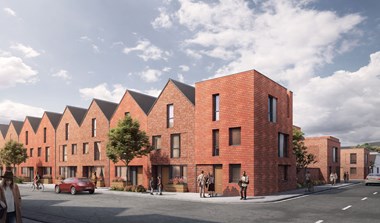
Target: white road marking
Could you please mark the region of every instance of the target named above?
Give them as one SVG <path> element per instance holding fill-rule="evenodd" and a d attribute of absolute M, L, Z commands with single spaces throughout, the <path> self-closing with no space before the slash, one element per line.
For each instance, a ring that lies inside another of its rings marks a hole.
<path fill-rule="evenodd" d="M 369 198 L 365 197 L 361 199 L 362 201 L 367 199 Z"/>
<path fill-rule="evenodd" d="M 346 210 L 352 207 L 352 205 L 350 205 L 346 207 L 341 210 Z"/>
<path fill-rule="evenodd" d="M 314 223 L 320 223 L 325 222 L 323 220 L 319 220 Z"/>
<path fill-rule="evenodd" d="M 375 192 L 373 194 L 375 195 L 379 192 Z"/>

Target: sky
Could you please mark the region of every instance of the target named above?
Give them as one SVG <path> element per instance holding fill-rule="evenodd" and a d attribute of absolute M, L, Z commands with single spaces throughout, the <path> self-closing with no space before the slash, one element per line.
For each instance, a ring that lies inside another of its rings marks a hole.
<path fill-rule="evenodd" d="M 294 125 L 301 127 L 306 136 L 322 136 L 329 135 L 339 138 L 342 145 L 354 145 L 380 140 L 380 1 L 376 0 L 221 0 L 141 0 L 137 1 L 119 0 L 108 1 L 92 0 L 36 0 L 32 1 L 2 0 L 0 4 L 0 124 L 9 124 L 10 119 L 24 121 L 25 116 L 42 117 L 44 111 L 62 113 L 67 105 L 88 108 L 93 98 L 102 99 L 119 103 L 127 88 L 157 97 L 170 78 L 192 85 L 200 81 L 253 69 L 257 70 L 290 90 L 294 93 Z"/>

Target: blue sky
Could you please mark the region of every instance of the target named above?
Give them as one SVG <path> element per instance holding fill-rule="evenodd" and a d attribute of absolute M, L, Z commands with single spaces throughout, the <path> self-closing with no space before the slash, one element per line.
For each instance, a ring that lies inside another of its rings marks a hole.
<path fill-rule="evenodd" d="M 202 80 L 252 69 L 256 69 L 294 92 L 294 124 L 301 127 L 307 136 L 330 135 L 340 138 L 343 145 L 352 145 L 380 140 L 380 29 L 380 1 L 376 0 L 276 0 L 260 1 L 228 0 L 222 1 L 168 0 L 110 1 L 88 0 L 37 0 L 31 1 L 5 0 L 0 2 L 0 123 L 8 124 L 10 120 L 24 120 L 26 115 L 41 117 L 44 111 L 63 112 L 66 105 L 88 108 L 93 97 L 118 102 L 127 89 L 157 96 L 170 78 L 192 85 Z"/>

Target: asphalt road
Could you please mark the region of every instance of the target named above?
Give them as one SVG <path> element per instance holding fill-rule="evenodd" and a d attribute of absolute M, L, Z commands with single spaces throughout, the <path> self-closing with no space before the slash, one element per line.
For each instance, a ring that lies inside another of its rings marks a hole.
<path fill-rule="evenodd" d="M 349 187 L 331 190 L 279 202 L 269 203 L 222 204 L 193 202 L 176 200 L 152 199 L 148 196 L 144 197 L 120 196 L 113 194 L 96 194 L 90 195 L 86 193 L 74 195 L 66 194 L 56 194 L 52 191 L 38 192 L 33 192 L 21 187 L 23 214 L 25 218 L 36 220 L 40 222 L 49 222 L 75 223 L 82 222 L 101 223 L 110 222 L 114 223 L 121 222 L 152 222 L 156 223 L 167 222 L 261 222 L 307 222 L 320 223 L 332 222 L 336 223 L 341 222 L 347 223 L 356 222 L 380 222 L 380 186 L 366 186 L 359 184 Z"/>

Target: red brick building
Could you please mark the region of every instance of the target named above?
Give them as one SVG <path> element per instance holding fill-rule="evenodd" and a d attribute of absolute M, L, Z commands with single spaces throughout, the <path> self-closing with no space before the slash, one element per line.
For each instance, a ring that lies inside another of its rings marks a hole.
<path fill-rule="evenodd" d="M 6 135 L 9 127 L 9 125 L 4 124 L 0 124 L 0 148 L 4 148 L 2 147 L 4 146 L 6 141 L 5 140 Z"/>
<path fill-rule="evenodd" d="M 349 173 L 349 179 L 352 180 L 352 179 L 361 180 L 365 179 L 368 174 L 370 171 L 370 163 L 369 156 L 370 152 L 368 149 L 364 148 L 342 148 L 341 153 L 341 174 L 343 175 L 344 171 Z"/>
<path fill-rule="evenodd" d="M 340 143 L 339 139 L 331 136 L 322 136 L 320 137 L 306 137 L 304 142 L 307 149 L 308 153 L 314 154 L 317 162 L 308 166 L 308 168 L 313 169 L 319 169 L 319 175 L 316 180 L 322 181 L 328 183 L 329 183 L 329 177 L 332 172 L 337 174 L 340 180 L 341 173 L 340 168 L 341 170 L 341 161 L 340 156 L 341 152 Z"/>

